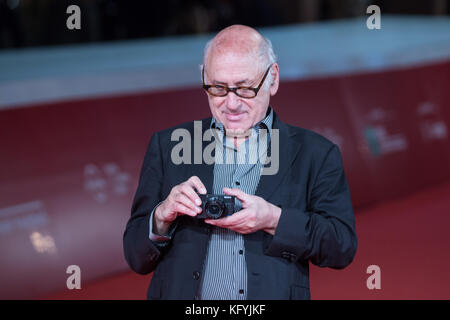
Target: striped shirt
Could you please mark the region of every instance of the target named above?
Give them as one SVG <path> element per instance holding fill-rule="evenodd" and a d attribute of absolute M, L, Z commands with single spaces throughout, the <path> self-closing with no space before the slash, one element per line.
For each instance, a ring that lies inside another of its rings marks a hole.
<path fill-rule="evenodd" d="M 268 115 L 251 130 L 251 135 L 236 149 L 233 139 L 225 136 L 225 131 L 223 125 L 213 118 L 211 124 L 211 128 L 215 128 L 216 142 L 221 143 L 222 148 L 216 146 L 214 173 L 213 193 L 223 195 L 223 188 L 238 188 L 248 194 L 255 194 L 260 178 L 262 169 L 266 158 L 268 142 L 272 133 L 273 111 L 269 106 Z M 204 300 L 245 300 L 247 296 L 247 268 L 245 258 L 245 251 L 243 235 L 228 229 L 212 226 L 209 243 L 202 274 L 201 284 L 196 298 Z M 236 212 L 242 208 L 240 201 L 236 199 Z M 268 140 L 264 133 L 268 134 Z"/>

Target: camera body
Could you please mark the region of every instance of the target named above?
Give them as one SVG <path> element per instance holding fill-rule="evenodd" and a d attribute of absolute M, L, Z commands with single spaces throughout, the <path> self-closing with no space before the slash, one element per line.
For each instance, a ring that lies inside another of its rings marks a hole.
<path fill-rule="evenodd" d="M 220 195 L 208 194 L 204 195 L 202 194 L 198 194 L 202 202 L 201 209 L 202 207 L 202 212 L 195 217 L 201 219 L 217 219 L 231 215 L 235 212 L 235 197 L 227 195 Z"/>

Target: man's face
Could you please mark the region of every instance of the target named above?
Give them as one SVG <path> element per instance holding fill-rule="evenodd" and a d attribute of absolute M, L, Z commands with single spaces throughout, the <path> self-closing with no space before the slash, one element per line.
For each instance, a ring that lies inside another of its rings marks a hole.
<path fill-rule="evenodd" d="M 276 84 L 271 86 L 269 90 L 266 89 L 266 81 L 270 80 L 268 76 L 262 85 L 256 97 L 250 99 L 242 98 L 230 91 L 225 97 L 218 97 L 207 94 L 212 115 L 220 122 L 224 125 L 227 130 L 238 132 L 248 130 L 264 118 L 268 108 L 270 97 L 276 93 L 278 86 L 278 74 L 275 77 Z M 205 83 L 211 85 L 221 85 L 231 87 L 242 86 L 256 88 L 260 83 L 268 66 L 261 66 L 261 63 L 256 59 L 254 55 L 239 55 L 234 53 L 220 54 L 216 54 L 212 52 L 208 58 L 205 71 Z M 278 66 L 275 63 L 271 68 L 278 73 Z"/>

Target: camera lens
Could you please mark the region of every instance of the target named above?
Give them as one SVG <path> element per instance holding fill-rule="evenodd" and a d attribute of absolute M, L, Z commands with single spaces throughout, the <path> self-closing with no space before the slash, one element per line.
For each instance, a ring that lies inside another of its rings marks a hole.
<path fill-rule="evenodd" d="M 217 219 L 217 218 L 221 217 L 222 214 L 224 209 L 224 204 L 218 201 L 208 201 L 205 205 L 205 210 L 207 215 L 211 218 Z"/>

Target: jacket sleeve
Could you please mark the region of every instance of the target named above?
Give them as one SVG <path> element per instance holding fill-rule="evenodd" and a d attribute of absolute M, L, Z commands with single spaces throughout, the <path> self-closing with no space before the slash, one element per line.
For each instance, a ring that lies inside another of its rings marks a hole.
<path fill-rule="evenodd" d="M 357 240 L 355 229 L 355 219 L 348 185 L 345 175 L 340 152 L 335 144 L 328 151 L 317 174 L 312 186 L 312 190 L 306 212 L 295 208 L 282 208 L 282 213 L 274 236 L 266 248 L 265 253 L 272 256 L 280 256 L 285 258 L 309 260 L 314 264 L 322 267 L 343 268 L 351 263 L 356 252 Z"/>
<path fill-rule="evenodd" d="M 131 210 L 131 216 L 128 221 L 124 232 L 123 239 L 124 252 L 125 258 L 131 269 L 140 274 L 146 274 L 152 272 L 155 268 L 164 249 L 165 248 L 150 240 L 150 227 L 149 225 L 150 215 L 153 210 L 160 202 L 162 197 L 161 192 L 164 170 L 158 132 L 152 136 L 146 153 L 141 171 L 137 190 L 133 202 Z"/>

